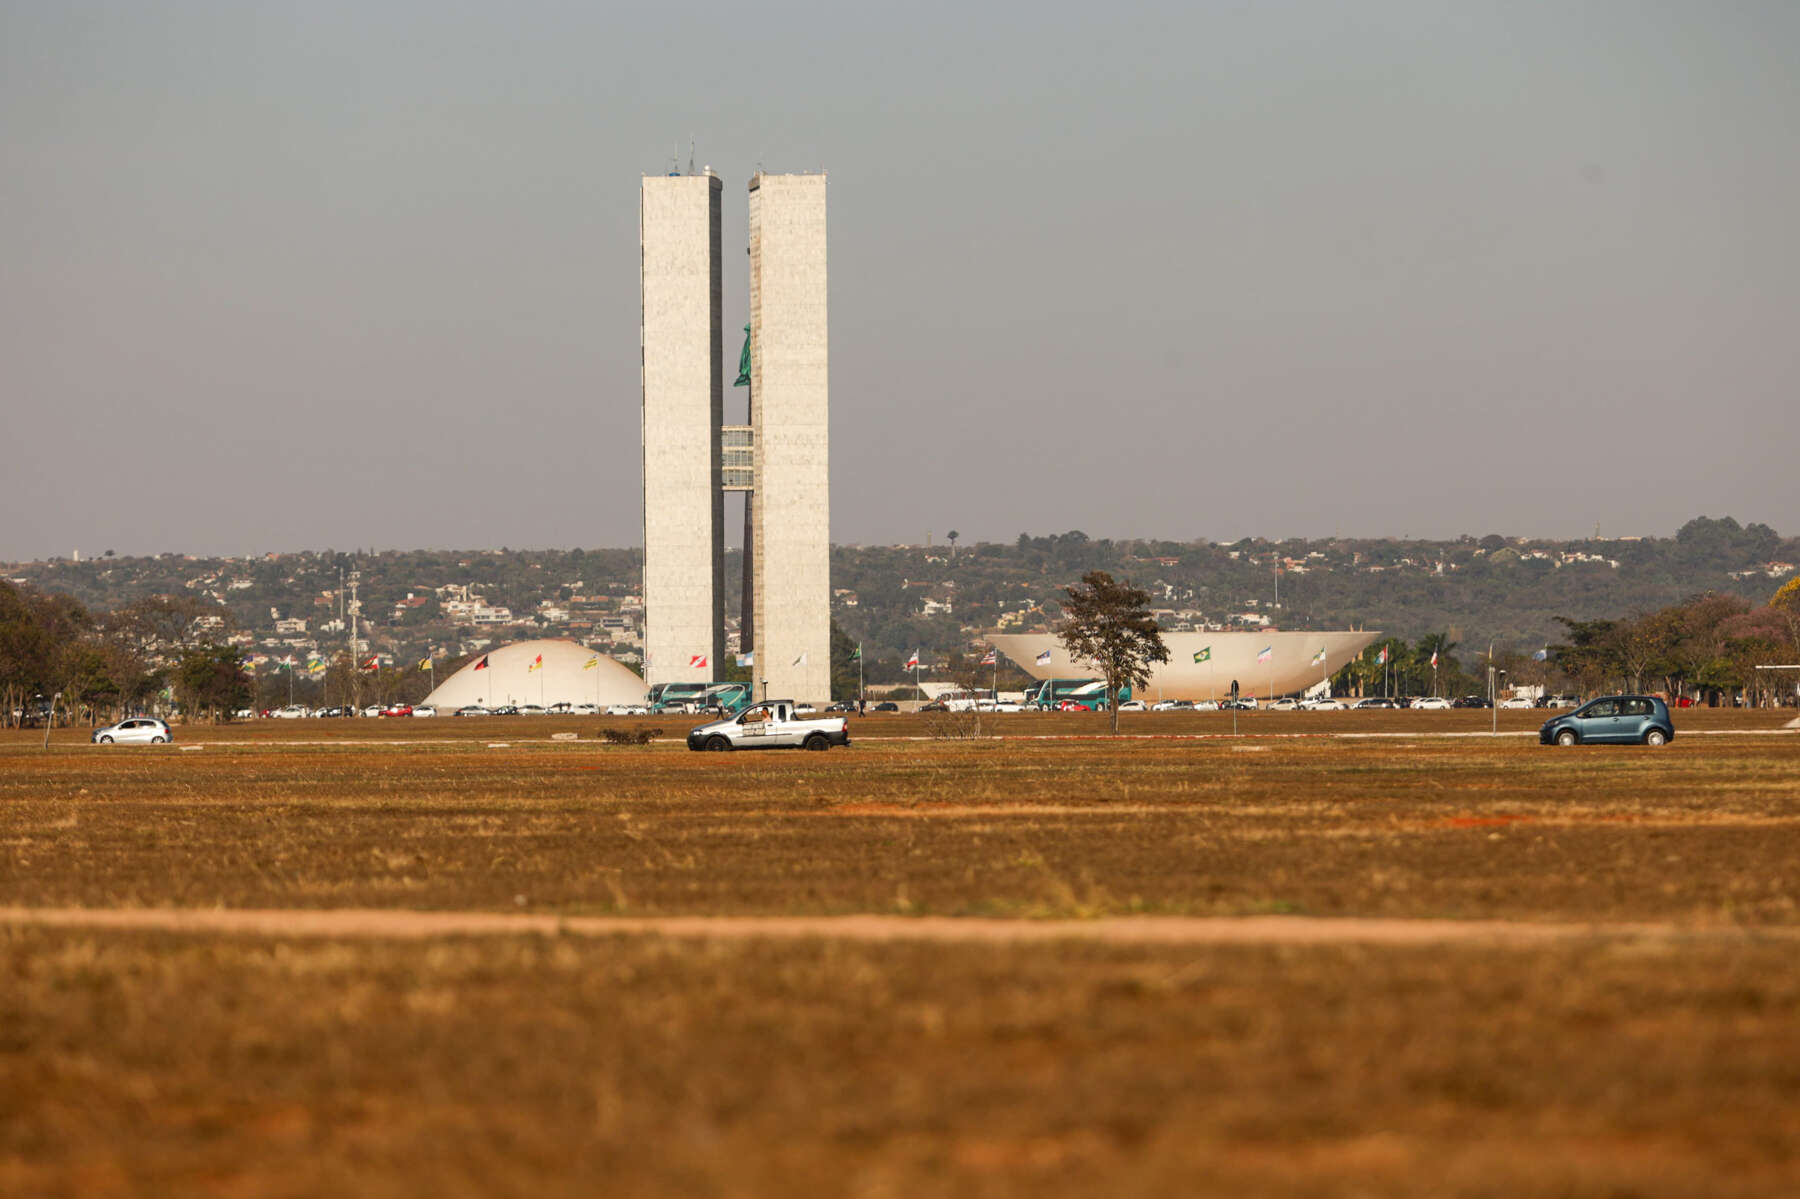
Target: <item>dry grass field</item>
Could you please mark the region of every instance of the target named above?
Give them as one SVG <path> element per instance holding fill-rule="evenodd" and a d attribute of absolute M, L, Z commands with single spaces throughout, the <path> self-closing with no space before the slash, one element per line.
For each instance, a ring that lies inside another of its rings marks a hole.
<path fill-rule="evenodd" d="M 687 726 L 678 721 L 305 721 L 177 731 L 180 747 L 89 747 L 79 731 L 0 738 L 0 908 L 15 909 L 0 925 L 0 1194 L 362 1194 L 821 1193 L 1779 1194 L 1800 1188 L 1800 735 L 1776 730 L 1792 714 L 1695 712 L 1670 747 L 1560 750 L 1486 731 L 1488 712 L 1249 715 L 1181 714 L 1127 720 L 1128 739 L 1104 739 L 1099 718 L 1026 715 L 990 721 L 984 741 L 937 740 L 926 717 L 854 720 L 855 747 L 826 754 L 692 755 L 672 739 L 632 748 L 599 741 L 600 727 Z M 1102 918 L 1306 916 L 1339 920 L 1342 941 L 1147 944 L 1090 937 L 865 940 L 816 932 L 722 937 L 532 933 L 472 936 L 252 935 L 39 925 L 16 909 L 387 909 L 600 916 L 999 918 L 1038 930 L 1110 928 Z M 1368 916 L 1430 922 L 1434 944 L 1378 943 L 1355 932 Z M 1497 919 L 1576 928 L 1562 939 L 1452 935 Z M 1501 713 L 1503 733 L 1536 729 L 1537 713 Z"/>

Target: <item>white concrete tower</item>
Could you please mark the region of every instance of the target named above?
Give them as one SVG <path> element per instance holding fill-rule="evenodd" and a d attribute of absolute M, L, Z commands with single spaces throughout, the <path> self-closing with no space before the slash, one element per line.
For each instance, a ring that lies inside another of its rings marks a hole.
<path fill-rule="evenodd" d="M 644 530 L 645 676 L 649 684 L 714 680 L 725 650 L 721 605 L 724 590 L 723 503 L 720 474 L 724 384 L 723 367 L 721 259 L 721 182 L 709 169 L 700 175 L 644 176 L 640 193 L 643 493 Z"/>
<path fill-rule="evenodd" d="M 754 438 L 754 625 L 757 696 L 775 697 L 820 702 L 830 698 L 829 387 L 827 255 L 827 176 L 757 174 L 749 183 L 752 403 Z"/>

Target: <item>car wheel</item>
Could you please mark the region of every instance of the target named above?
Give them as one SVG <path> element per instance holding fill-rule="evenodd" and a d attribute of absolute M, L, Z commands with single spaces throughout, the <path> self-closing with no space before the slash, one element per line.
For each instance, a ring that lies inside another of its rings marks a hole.
<path fill-rule="evenodd" d="M 155 735 L 150 740 L 151 744 L 161 744 L 167 741 L 166 737 L 159 735 Z"/>
<path fill-rule="evenodd" d="M 1578 742 L 1578 736 L 1571 730 L 1563 730 L 1556 735 L 1556 742 L 1559 746 L 1568 747 L 1575 746 Z"/>
<path fill-rule="evenodd" d="M 830 743 L 827 737 L 822 734 L 815 733 L 808 736 L 803 743 L 803 748 L 808 751 L 823 752 L 829 749 Z"/>
<path fill-rule="evenodd" d="M 1652 728 L 1645 733 L 1644 744 L 1653 747 L 1660 747 L 1666 744 L 1667 738 L 1664 732 L 1658 728 Z"/>
<path fill-rule="evenodd" d="M 705 745 L 705 750 L 713 752 L 727 752 L 732 750 L 733 746 L 727 738 L 721 735 L 714 735 L 708 739 Z"/>
<path fill-rule="evenodd" d="M 102 736 L 98 739 L 100 744 L 112 744 L 114 740 L 113 736 L 107 735 L 106 736 Z"/>

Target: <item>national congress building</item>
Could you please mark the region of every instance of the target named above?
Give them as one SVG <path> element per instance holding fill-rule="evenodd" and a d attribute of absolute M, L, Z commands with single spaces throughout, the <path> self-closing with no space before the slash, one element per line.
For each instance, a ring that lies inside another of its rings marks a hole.
<path fill-rule="evenodd" d="M 645 658 L 647 684 L 712 681 L 724 657 L 724 496 L 727 491 L 747 492 L 743 649 L 753 653 L 758 695 L 822 702 L 830 693 L 829 477 L 828 458 L 829 364 L 825 176 L 756 174 L 749 183 L 749 423 L 727 425 L 721 262 L 722 182 L 709 168 L 701 173 L 643 177 L 640 196 Z"/>

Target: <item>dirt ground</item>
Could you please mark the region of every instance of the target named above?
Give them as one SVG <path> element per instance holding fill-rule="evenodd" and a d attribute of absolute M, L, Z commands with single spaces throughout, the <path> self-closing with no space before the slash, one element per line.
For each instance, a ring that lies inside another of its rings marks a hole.
<path fill-rule="evenodd" d="M 832 754 L 698 755 L 666 742 L 639 748 L 521 736 L 519 721 L 463 722 L 381 722 L 265 722 L 245 728 L 176 730 L 185 749 L 90 748 L 65 732 L 0 738 L 0 1059 L 0 1194 L 755 1194 L 802 1189 L 833 1194 L 1785 1194 L 1800 1191 L 1799 738 L 1757 713 L 1701 713 L 1667 749 L 1542 749 L 1527 737 L 1446 736 L 1488 713 L 1269 714 L 1256 737 L 1105 741 L 1056 716 L 1024 718 L 1002 742 L 929 740 L 921 717 L 858 722 L 858 746 Z"/>

